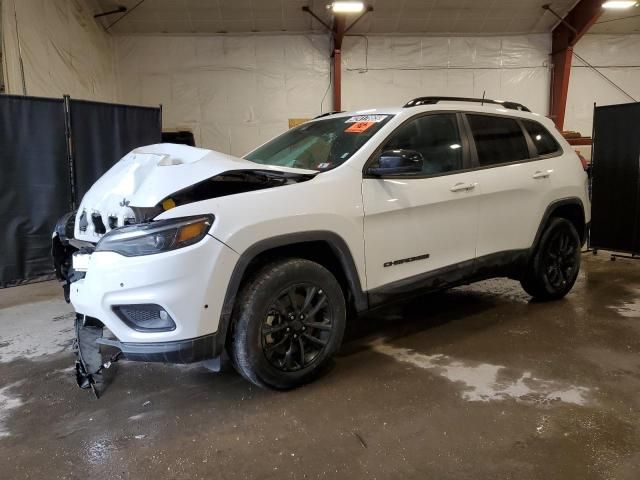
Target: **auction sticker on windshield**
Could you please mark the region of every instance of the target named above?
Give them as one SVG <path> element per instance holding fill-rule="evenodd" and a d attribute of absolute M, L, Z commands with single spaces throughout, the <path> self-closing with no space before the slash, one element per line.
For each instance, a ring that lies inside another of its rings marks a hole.
<path fill-rule="evenodd" d="M 386 119 L 389 115 L 359 115 L 361 116 L 356 116 L 348 118 L 344 123 L 357 123 L 361 122 L 376 123 L 380 122 Z"/>
<path fill-rule="evenodd" d="M 350 133 L 361 133 L 365 131 L 375 124 L 377 122 L 356 122 L 358 123 L 354 123 L 346 129 L 345 128 L 345 132 Z"/>

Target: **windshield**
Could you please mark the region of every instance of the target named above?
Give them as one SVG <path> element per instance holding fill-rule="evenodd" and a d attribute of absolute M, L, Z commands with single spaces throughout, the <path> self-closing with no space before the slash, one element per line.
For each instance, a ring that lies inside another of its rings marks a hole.
<path fill-rule="evenodd" d="M 261 164 L 324 171 L 337 167 L 347 160 L 394 116 L 377 114 L 319 120 L 303 124 L 279 136 L 245 156 L 245 159 Z"/>

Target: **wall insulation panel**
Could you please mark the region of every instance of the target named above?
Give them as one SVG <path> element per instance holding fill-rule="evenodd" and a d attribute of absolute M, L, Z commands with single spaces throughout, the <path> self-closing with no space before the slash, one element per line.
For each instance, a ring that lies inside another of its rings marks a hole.
<path fill-rule="evenodd" d="M 1 4 L 2 10 L 2 26 L 7 86 L 8 93 L 61 98 L 66 93 L 75 98 L 109 101 L 115 101 L 115 78 L 113 66 L 112 40 L 94 20 L 90 2 L 79 0 L 3 0 Z M 22 56 L 22 67 L 19 63 Z M 22 76 L 24 70 L 24 83 Z"/>
<path fill-rule="evenodd" d="M 548 56 L 551 46 L 550 34 L 497 37 L 393 37 L 387 36 L 349 37 L 344 41 L 343 106 L 347 109 L 358 109 L 376 105 L 385 106 L 400 105 L 417 96 L 438 95 L 482 97 L 484 92 L 487 98 L 510 100 L 522 103 L 535 112 L 546 114 L 548 110 L 548 95 L 549 81 Z"/>
<path fill-rule="evenodd" d="M 241 156 L 256 146 L 287 129 L 289 118 L 309 118 L 331 109 L 330 70 L 330 41 L 325 35 L 255 35 L 251 36 L 139 36 L 115 37 L 119 101 L 132 104 L 164 105 L 164 128 L 187 128 L 193 131 L 198 145 Z M 506 37 L 368 37 L 368 44 L 363 37 L 347 37 L 343 46 L 343 108 L 352 109 L 403 104 L 413 97 L 424 95 L 448 95 L 483 96 L 519 101 L 536 111 L 547 114 L 549 74 L 546 64 L 550 46 L 550 34 Z"/>
<path fill-rule="evenodd" d="M 330 107 L 329 74 L 330 46 L 328 36 L 197 36 L 187 37 L 147 36 L 115 37 L 116 46 L 119 100 L 126 103 L 148 105 L 163 104 L 164 128 L 185 128 L 193 131 L 197 145 L 233 154 L 243 154 L 287 128 L 288 118 L 311 117 L 319 114 L 323 97 L 326 91 L 325 109 Z"/>
<path fill-rule="evenodd" d="M 607 35 L 595 34 L 584 36 L 573 50 L 576 53 L 635 99 L 640 101 L 640 35 Z M 632 102 L 631 98 L 606 79 L 601 74 L 589 67 L 579 58 L 573 57 L 565 124 L 565 130 L 579 131 L 586 136 L 590 136 L 592 132 L 593 108 L 594 101 L 599 106 Z"/>

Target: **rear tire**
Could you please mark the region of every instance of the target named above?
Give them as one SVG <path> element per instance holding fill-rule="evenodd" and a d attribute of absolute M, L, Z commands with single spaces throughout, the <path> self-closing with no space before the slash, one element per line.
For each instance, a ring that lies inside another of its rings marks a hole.
<path fill-rule="evenodd" d="M 325 372 L 342 341 L 346 320 L 346 309 L 344 295 L 338 282 L 328 270 L 317 263 L 302 259 L 284 259 L 267 264 L 254 274 L 243 286 L 234 309 L 232 337 L 229 350 L 236 370 L 245 378 L 258 386 L 282 390 L 287 390 L 310 382 Z"/>
<path fill-rule="evenodd" d="M 571 289 L 575 283 L 579 272 L 581 257 L 581 240 L 573 224 L 564 218 L 552 218 L 542 236 L 533 256 L 530 261 L 527 272 L 521 280 L 521 284 L 524 290 L 537 300 L 547 301 L 563 298 Z"/>

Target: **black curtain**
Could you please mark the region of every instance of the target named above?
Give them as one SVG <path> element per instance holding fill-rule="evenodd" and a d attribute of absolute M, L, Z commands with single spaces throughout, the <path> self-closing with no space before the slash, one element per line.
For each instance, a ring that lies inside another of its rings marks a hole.
<path fill-rule="evenodd" d="M 83 196 L 96 180 L 121 158 L 135 148 L 161 142 L 161 109 L 75 100 L 71 99 L 70 104 L 70 112 L 74 154 L 75 176 L 75 200 L 78 205 Z"/>
<path fill-rule="evenodd" d="M 596 249 L 607 249 L 615 251 L 631 253 L 640 253 L 640 103 L 596 107 L 594 113 L 594 125 L 592 158 L 593 168 L 592 191 L 592 216 L 590 246 Z"/>
<path fill-rule="evenodd" d="M 54 99 L 7 95 L 0 95 L 0 288 L 41 279 L 52 278 L 51 235 L 57 220 L 76 205 L 94 182 L 109 168 L 127 153 L 137 147 L 161 142 L 161 109 L 83 101 L 69 100 L 69 115 L 65 115 L 65 103 L 63 99 Z M 68 155 L 68 138 L 72 146 L 73 156 Z"/>
<path fill-rule="evenodd" d="M 70 180 L 66 144 L 63 100 L 1 95 L 0 104 L 0 286 L 5 286 L 51 274 L 53 270 L 50 256 L 51 234 L 57 219 L 71 208 Z"/>

